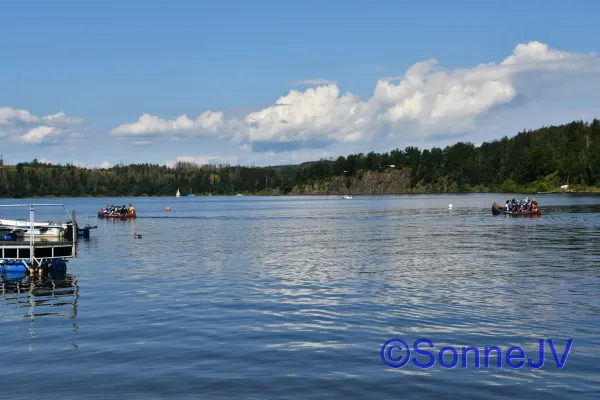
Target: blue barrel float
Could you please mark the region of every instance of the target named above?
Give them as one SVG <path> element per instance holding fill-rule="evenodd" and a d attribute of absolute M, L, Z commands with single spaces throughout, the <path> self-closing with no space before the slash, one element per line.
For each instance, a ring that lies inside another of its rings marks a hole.
<path fill-rule="evenodd" d="M 28 273 L 28 270 L 24 264 L 31 266 L 31 260 L 4 260 L 0 260 L 0 273 L 4 273 L 8 275 L 24 275 Z M 65 273 L 67 268 L 66 260 L 60 258 L 55 259 L 46 259 L 42 260 L 40 266 L 44 271 L 48 271 L 53 275 L 60 275 Z"/>
<path fill-rule="evenodd" d="M 15 241 L 17 240 L 17 236 L 15 233 L 11 232 L 0 237 L 0 241 Z"/>

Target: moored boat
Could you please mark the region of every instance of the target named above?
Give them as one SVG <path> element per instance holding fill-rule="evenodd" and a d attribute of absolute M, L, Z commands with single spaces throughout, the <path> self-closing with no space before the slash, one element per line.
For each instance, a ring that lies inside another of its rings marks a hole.
<path fill-rule="evenodd" d="M 57 223 L 50 221 L 46 222 L 34 222 L 33 229 L 33 233 L 34 237 L 47 238 L 64 238 L 62 237 L 71 238 L 66 234 L 72 232 L 72 223 Z M 4 231 L 14 232 L 18 237 L 27 237 L 31 236 L 31 222 L 26 220 L 16 220 L 0 219 L 0 228 Z"/>

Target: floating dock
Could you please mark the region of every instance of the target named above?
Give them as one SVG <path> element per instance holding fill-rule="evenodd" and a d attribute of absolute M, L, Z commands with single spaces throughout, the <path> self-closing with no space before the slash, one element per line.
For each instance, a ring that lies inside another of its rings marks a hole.
<path fill-rule="evenodd" d="M 26 273 L 35 274 L 35 272 L 43 273 L 45 271 L 66 270 L 66 263 L 67 259 L 76 257 L 76 245 L 78 233 L 75 220 L 63 204 L 17 204 L 15 205 L 0 205 L 0 213 L 3 207 L 29 207 L 30 219 L 29 229 L 31 233 L 26 239 L 7 234 L 0 242 L 0 273 Z M 35 207 L 62 207 L 70 219 L 64 224 L 69 227 L 68 231 L 72 237 L 53 239 L 35 237 Z"/>

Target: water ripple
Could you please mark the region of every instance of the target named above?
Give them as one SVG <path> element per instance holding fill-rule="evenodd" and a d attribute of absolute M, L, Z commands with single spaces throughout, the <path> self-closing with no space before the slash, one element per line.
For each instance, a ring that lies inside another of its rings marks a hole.
<path fill-rule="evenodd" d="M 538 196 L 544 215 L 538 218 L 492 217 L 490 207 L 501 196 L 469 195 L 355 197 L 351 202 L 334 197 L 248 198 L 136 199 L 139 218 L 134 221 L 100 221 L 91 238 L 78 242 L 79 257 L 69 263 L 69 273 L 60 279 L 26 278 L 0 280 L 0 309 L 4 357 L 10 361 L 3 390 L 13 399 L 29 398 L 50 393 L 62 398 L 176 397 L 185 398 L 209 397 L 278 398 L 388 397 L 419 398 L 594 398 L 600 391 L 596 355 L 600 349 L 600 197 Z M 544 369 L 476 368 L 472 357 L 468 368 L 444 369 L 437 364 L 427 371 L 411 365 L 397 370 L 386 367 L 379 356 L 382 344 L 393 337 L 411 342 L 428 337 L 439 347 L 498 346 L 504 349 L 517 344 L 537 361 L 540 339 L 552 338 L 561 354 L 568 338 L 575 338 L 565 369 L 558 369 L 548 350 Z M 110 199 L 72 201 L 80 215 L 93 215 L 98 205 L 116 201 Z M 173 206 L 170 214 L 164 211 L 165 203 Z M 133 232 L 143 233 L 143 239 L 134 239 Z M 32 364 L 38 373 L 31 377 Z"/>

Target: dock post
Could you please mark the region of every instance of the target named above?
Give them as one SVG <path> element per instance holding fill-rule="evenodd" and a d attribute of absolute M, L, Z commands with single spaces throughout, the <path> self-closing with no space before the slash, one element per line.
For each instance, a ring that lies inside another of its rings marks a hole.
<path fill-rule="evenodd" d="M 73 242 L 75 243 L 77 240 L 78 235 L 77 234 L 76 214 L 76 210 L 73 210 L 72 213 L 73 232 Z"/>
<path fill-rule="evenodd" d="M 76 220 L 76 210 L 72 210 L 72 220 L 73 242 L 72 253 L 75 258 L 76 255 L 76 244 L 78 236 Z"/>
<path fill-rule="evenodd" d="M 34 229 L 34 220 L 35 222 L 34 213 L 34 208 L 33 204 L 30 204 L 30 229 L 29 233 L 30 251 L 30 261 L 31 271 L 33 270 L 34 266 L 35 257 L 34 256 L 34 251 L 35 247 L 34 245 L 35 241 L 34 234 L 35 236 Z"/>

